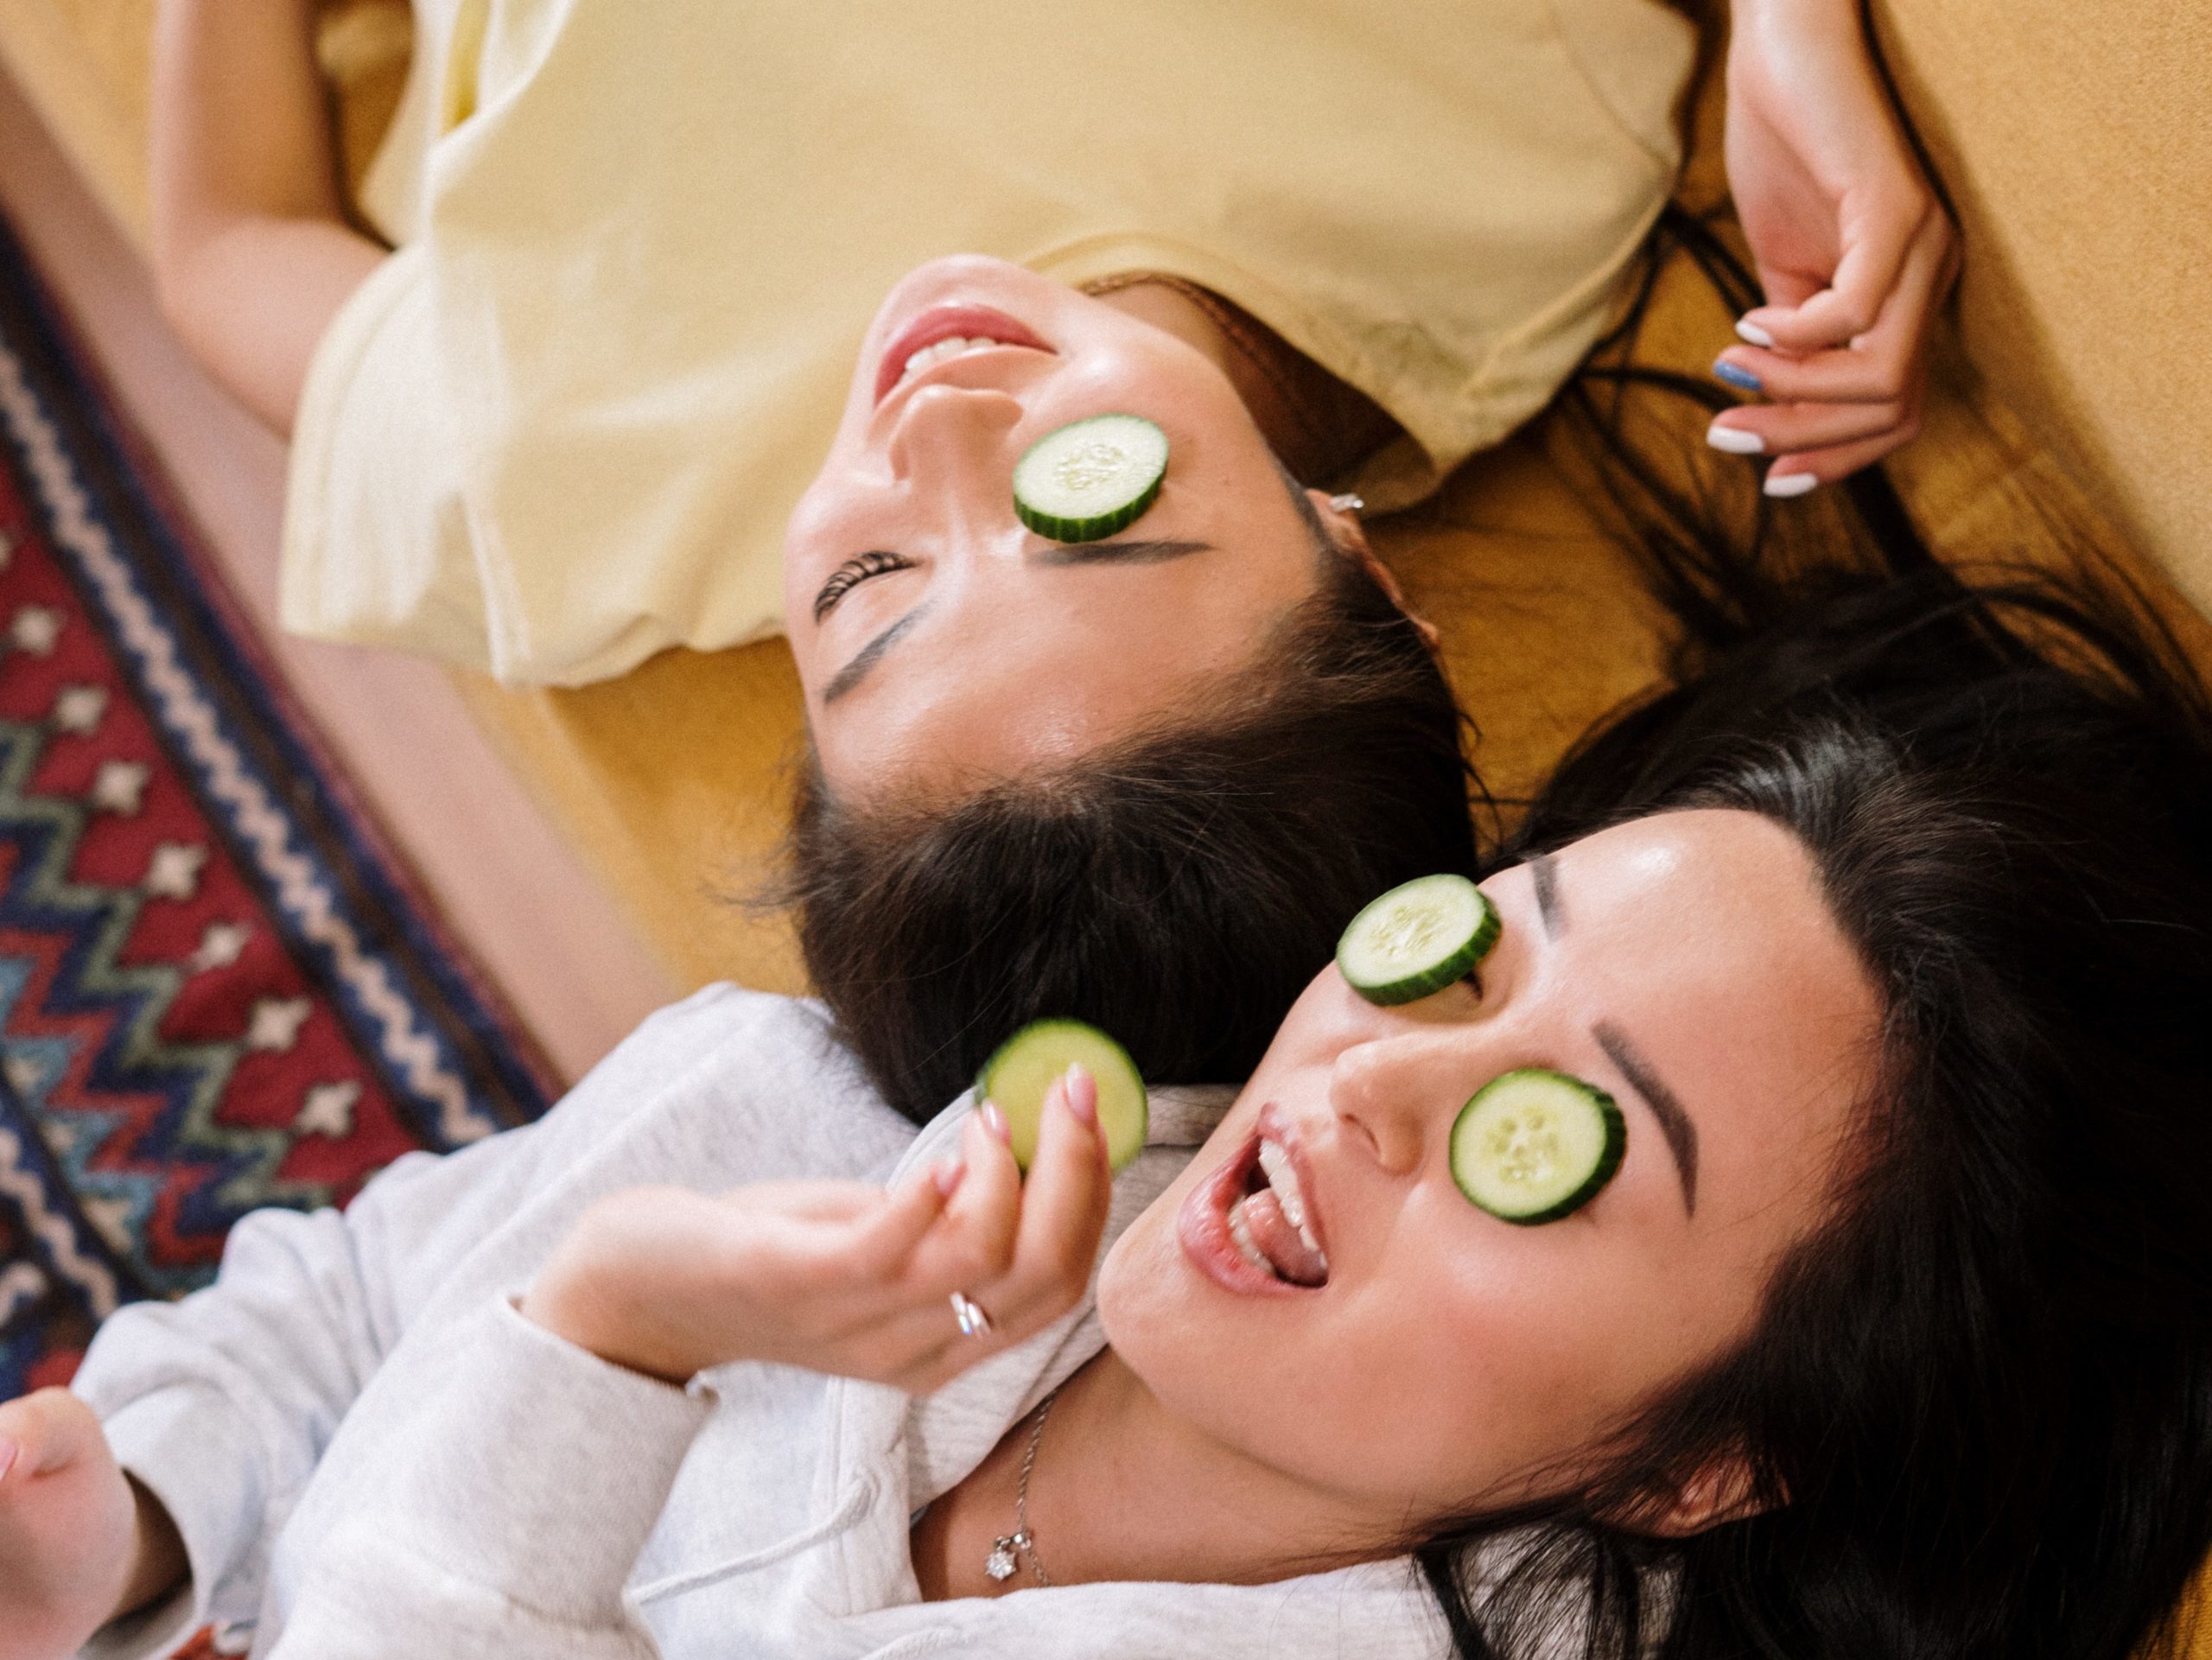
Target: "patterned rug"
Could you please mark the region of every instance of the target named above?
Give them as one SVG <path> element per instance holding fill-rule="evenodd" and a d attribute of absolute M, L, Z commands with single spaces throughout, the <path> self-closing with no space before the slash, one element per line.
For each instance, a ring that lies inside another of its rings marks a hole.
<path fill-rule="evenodd" d="M 549 1101 L 548 1073 L 515 1025 L 454 947 L 256 646 L 252 633 L 31 275 L 19 245 L 0 226 L 0 1398 L 67 1379 L 98 1321 L 124 1301 L 181 1294 L 211 1278 L 228 1227 L 248 1208 L 344 1204 L 372 1172 L 410 1148 L 448 1149 L 537 1116 Z"/>

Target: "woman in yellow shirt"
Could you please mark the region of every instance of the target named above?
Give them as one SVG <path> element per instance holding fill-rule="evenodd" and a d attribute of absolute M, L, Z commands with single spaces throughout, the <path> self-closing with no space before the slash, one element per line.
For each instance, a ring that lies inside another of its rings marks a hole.
<path fill-rule="evenodd" d="M 1395 506 L 1538 409 L 1595 338 L 1672 180 L 1690 30 L 1655 0 L 1543 0 L 1268 10 L 1129 3 L 1103 35 L 1086 18 L 986 7 L 694 8 L 670 0 L 419 6 L 415 77 L 366 206 L 396 253 L 347 226 L 334 194 L 302 0 L 168 0 L 157 92 L 157 264 L 166 304 L 207 360 L 295 442 L 283 588 L 288 624 L 327 637 L 429 651 L 512 680 L 588 681 L 675 643 L 707 649 L 786 629 L 804 686 L 817 769 L 797 836 L 809 967 L 850 1027 L 910 1032 L 872 1063 L 892 1099 L 923 1112 L 1030 1001 L 1115 1022 L 1103 983 L 1153 970 L 1128 1018 L 1174 1009 L 1187 1030 L 1122 1034 L 1156 1076 L 1236 1077 L 1357 902 L 1392 881 L 1471 857 L 1450 694 L 1362 542 L 1350 500 L 1284 485 L 1284 472 Z M 1793 384 L 1793 402 L 1722 417 L 1715 442 L 1775 450 L 1775 494 L 1863 463 L 1909 429 L 1919 328 L 1949 249 L 1842 0 L 1758 0 L 1741 20 L 1735 137 L 1770 294 L 1726 372 Z M 1109 408 L 1146 415 L 1168 432 L 1172 464 L 1135 553 L 1056 549 L 1015 519 L 1007 483 L 1014 458 L 1045 429 Z M 887 350 L 946 303 L 1011 316 L 1049 347 L 970 350 L 880 398 Z M 878 948 L 867 938 L 871 884 L 924 882 L 945 897 L 929 938 Z M 860 347 L 841 417 L 834 388 Z"/>

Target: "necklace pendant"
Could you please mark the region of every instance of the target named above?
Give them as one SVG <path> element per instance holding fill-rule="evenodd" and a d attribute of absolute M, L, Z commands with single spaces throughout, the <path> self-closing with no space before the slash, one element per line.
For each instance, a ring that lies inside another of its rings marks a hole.
<path fill-rule="evenodd" d="M 987 1574 L 995 1581 L 1002 1581 L 1011 1577 L 1016 1572 L 1018 1564 L 1016 1551 L 1020 1536 L 997 1537 L 986 1561 L 985 1568 Z"/>

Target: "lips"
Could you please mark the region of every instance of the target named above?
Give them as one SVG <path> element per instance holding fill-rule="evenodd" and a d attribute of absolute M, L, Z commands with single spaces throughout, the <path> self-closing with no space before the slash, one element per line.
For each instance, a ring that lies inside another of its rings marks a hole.
<path fill-rule="evenodd" d="M 1326 1285 L 1330 1269 L 1311 1196 L 1313 1186 L 1294 1126 L 1287 1114 L 1270 1102 L 1241 1148 L 1188 1194 L 1178 1215 L 1178 1241 L 1196 1266 L 1217 1284 L 1241 1294 L 1292 1295 L 1317 1290 Z"/>
<path fill-rule="evenodd" d="M 887 346 L 880 359 L 875 385 L 875 402 L 880 405 L 899 382 L 908 360 L 917 353 L 947 339 L 987 340 L 1001 344 L 1046 352 L 1053 348 L 1019 321 L 991 308 L 970 304 L 935 306 L 917 316 Z"/>

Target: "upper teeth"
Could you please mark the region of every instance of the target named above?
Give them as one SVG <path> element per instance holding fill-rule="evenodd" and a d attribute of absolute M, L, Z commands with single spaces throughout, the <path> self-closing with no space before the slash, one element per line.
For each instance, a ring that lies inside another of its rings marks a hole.
<path fill-rule="evenodd" d="M 1262 1139 L 1258 1150 L 1258 1162 L 1270 1186 L 1275 1192 L 1281 1211 L 1309 1249 L 1320 1254 L 1319 1241 L 1309 1224 L 1296 1170 L 1286 1150 L 1271 1140 Z"/>
<path fill-rule="evenodd" d="M 905 362 L 900 378 L 902 382 L 938 362 L 971 350 L 1001 345 L 1005 342 L 985 338 L 951 337 L 938 340 L 915 352 Z"/>

